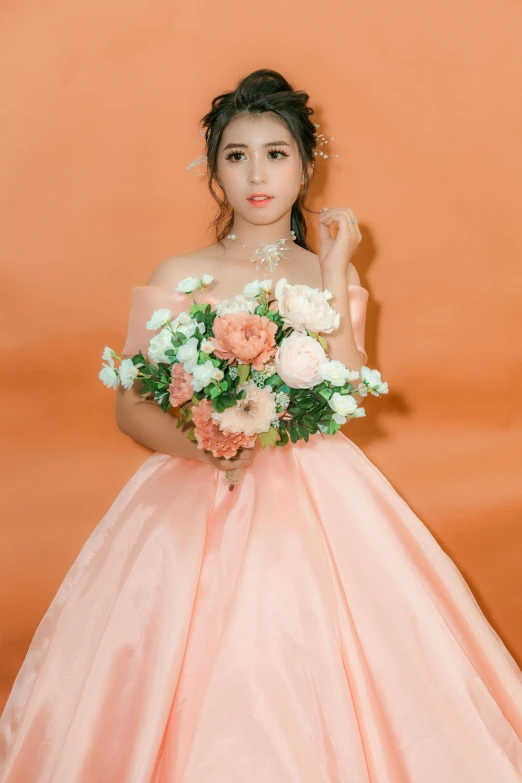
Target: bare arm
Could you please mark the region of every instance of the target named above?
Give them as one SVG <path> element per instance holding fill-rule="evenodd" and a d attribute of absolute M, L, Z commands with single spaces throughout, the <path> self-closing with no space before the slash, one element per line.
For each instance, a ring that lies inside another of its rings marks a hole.
<path fill-rule="evenodd" d="M 215 458 L 211 453 L 198 448 L 197 444 L 186 436 L 186 432 L 191 425 L 187 424 L 180 428 L 177 427 L 177 419 L 169 412 L 165 413 L 155 401 L 138 393 L 143 384 L 138 378 L 128 390 L 118 385 L 116 407 L 116 424 L 121 431 L 137 442 L 155 451 L 173 456 L 207 463 L 226 471 L 231 468 L 248 467 L 253 462 L 253 449 L 242 449 L 234 459 Z M 167 262 L 161 263 L 149 278 L 148 285 L 168 286 L 172 282 L 185 272 L 181 267 L 183 257 L 179 257 L 180 263 L 172 273 L 172 262 L 179 259 L 170 259 L 170 270 Z M 131 358 L 125 355 L 121 358 Z"/>
<path fill-rule="evenodd" d="M 173 456 L 197 461 L 212 465 L 223 471 L 233 468 L 246 468 L 252 464 L 254 457 L 254 449 L 241 449 L 235 458 L 228 459 L 214 457 L 211 453 L 198 448 L 196 443 L 187 437 L 186 430 L 190 428 L 190 424 L 177 428 L 177 419 L 170 413 L 165 413 L 157 403 L 137 394 L 142 382 L 137 379 L 131 388 L 125 389 L 120 385 L 117 391 L 116 414 L 116 423 L 120 430 L 137 442 L 155 451 Z"/>

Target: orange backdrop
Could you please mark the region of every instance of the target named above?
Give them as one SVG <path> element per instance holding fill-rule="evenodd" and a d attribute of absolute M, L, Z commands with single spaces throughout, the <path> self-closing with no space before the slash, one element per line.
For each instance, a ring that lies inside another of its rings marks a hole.
<path fill-rule="evenodd" d="M 443 0 L 414 3 L 291 0 L 267 10 L 259 4 L 128 0 L 124 3 L 17 0 L 0 8 L 0 61 L 3 73 L 0 133 L 0 232 L 3 248 L 3 456 L 0 649 L 2 686 L 5 698 L 36 627 L 83 544 L 128 479 L 151 452 L 119 433 L 114 422 L 115 395 L 97 379 L 103 347 L 123 348 L 132 286 L 145 284 L 152 268 L 164 258 L 213 242 L 208 226 L 215 210 L 203 177 L 185 167 L 204 150 L 198 122 L 214 97 L 256 67 L 273 67 L 310 94 L 321 128 L 340 157 L 324 162 L 308 204 L 353 207 L 364 236 L 353 260 L 370 295 L 367 332 L 368 361 L 389 383 L 390 395 L 367 405 L 367 415 L 343 429 L 384 473 L 460 568 L 490 622 L 522 664 L 521 492 L 522 442 L 520 341 L 522 272 L 520 239 L 522 105 L 518 96 L 522 67 L 518 37 L 522 24 L 522 6 L 503 0 L 496 4 Z"/>

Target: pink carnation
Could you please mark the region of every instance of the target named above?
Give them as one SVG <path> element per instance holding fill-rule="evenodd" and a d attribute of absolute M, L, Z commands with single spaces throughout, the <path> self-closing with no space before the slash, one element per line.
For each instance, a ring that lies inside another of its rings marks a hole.
<path fill-rule="evenodd" d="M 195 426 L 194 434 L 196 438 L 198 448 L 211 451 L 214 457 L 222 457 L 229 458 L 234 456 L 240 448 L 253 448 L 256 443 L 256 437 L 248 437 L 243 433 L 234 433 L 220 430 L 218 421 L 211 417 L 214 410 L 210 400 L 204 398 L 199 401 L 199 405 L 192 407 L 192 420 Z"/>
<path fill-rule="evenodd" d="M 175 363 L 171 369 L 171 381 L 169 387 L 169 399 L 172 406 L 177 407 L 191 399 L 194 393 L 194 389 L 191 383 L 191 375 L 188 374 L 181 363 Z"/>
<path fill-rule="evenodd" d="M 214 346 L 214 352 L 217 357 L 228 360 L 230 366 L 236 359 L 245 364 L 250 364 L 255 369 L 260 371 L 264 369 L 264 363 L 273 357 L 276 351 L 275 336 L 277 329 L 277 325 L 265 316 L 258 315 L 241 312 L 242 313 L 230 313 L 216 318 L 213 325 L 214 337 L 209 338 Z"/>

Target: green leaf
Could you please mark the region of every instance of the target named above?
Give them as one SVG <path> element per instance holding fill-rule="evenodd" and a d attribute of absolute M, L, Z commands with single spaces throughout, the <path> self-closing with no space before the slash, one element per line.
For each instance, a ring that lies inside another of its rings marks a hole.
<path fill-rule="evenodd" d="M 299 437 L 298 431 L 296 427 L 292 425 L 290 425 L 288 429 L 291 441 L 295 444 L 298 441 Z"/>
<path fill-rule="evenodd" d="M 276 444 L 280 439 L 280 437 L 277 429 L 273 427 L 269 427 L 271 428 L 266 432 L 257 433 L 263 449 L 267 446 L 272 446 Z"/>
<path fill-rule="evenodd" d="M 237 366 L 239 383 L 241 384 L 245 383 L 249 376 L 251 367 L 250 364 L 240 364 Z"/>
<path fill-rule="evenodd" d="M 227 379 L 225 378 L 220 382 L 220 386 L 223 391 L 227 391 L 229 388 L 229 383 Z"/>
<path fill-rule="evenodd" d="M 333 390 L 326 388 L 319 391 L 320 396 L 324 398 L 327 402 L 330 399 L 333 393 Z"/>
<path fill-rule="evenodd" d="M 318 334 L 317 340 L 318 338 L 318 341 L 325 351 L 329 350 L 328 349 L 328 343 L 325 338 L 319 335 Z"/>
<path fill-rule="evenodd" d="M 218 384 L 217 386 L 213 386 L 210 390 L 210 398 L 213 399 L 223 394 L 222 390 Z"/>
<path fill-rule="evenodd" d="M 189 439 L 196 442 L 197 440 L 195 434 L 195 428 L 191 428 L 186 434 Z"/>

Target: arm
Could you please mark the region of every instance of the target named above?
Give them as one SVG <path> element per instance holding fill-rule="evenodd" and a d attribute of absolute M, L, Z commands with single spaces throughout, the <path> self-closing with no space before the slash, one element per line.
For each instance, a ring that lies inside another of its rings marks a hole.
<path fill-rule="evenodd" d="M 165 413 L 150 395 L 143 396 L 138 393 L 143 384 L 138 378 L 129 390 L 119 386 L 117 391 L 116 412 L 116 424 L 121 431 L 137 442 L 155 451 L 173 456 L 180 457 L 210 464 L 222 470 L 239 467 L 247 467 L 253 462 L 253 450 L 244 450 L 234 459 L 215 458 L 211 453 L 198 448 L 197 444 L 186 436 L 186 432 L 191 425 L 187 424 L 180 428 L 176 427 L 178 419 L 169 412 Z M 148 285 L 170 288 L 181 277 L 190 273 L 182 257 L 176 257 L 160 264 L 149 278 Z M 131 358 L 129 354 L 124 354 L 122 358 Z"/>
<path fill-rule="evenodd" d="M 365 364 L 365 357 L 357 347 L 354 337 L 352 326 L 349 303 L 348 284 L 360 285 L 359 275 L 354 265 L 350 262 L 346 275 L 342 276 L 323 275 L 323 287 L 331 291 L 334 297 L 332 305 L 340 314 L 340 327 L 330 334 L 325 335 L 329 348 L 328 352 L 329 358 L 341 361 L 348 369 L 360 371 L 361 367 Z"/>

